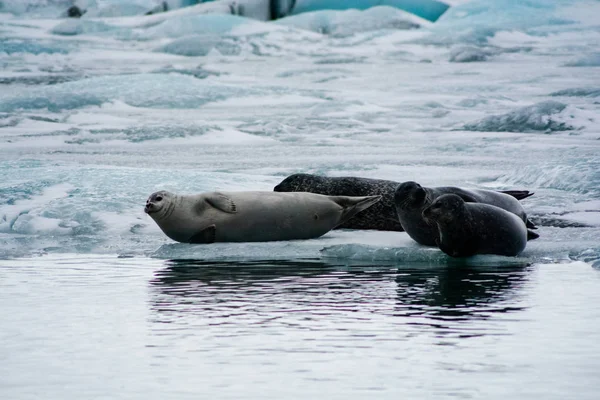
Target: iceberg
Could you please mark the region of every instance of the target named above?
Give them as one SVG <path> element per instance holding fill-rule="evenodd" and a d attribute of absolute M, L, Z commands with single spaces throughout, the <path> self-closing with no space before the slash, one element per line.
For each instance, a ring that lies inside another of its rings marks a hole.
<path fill-rule="evenodd" d="M 291 11 L 292 15 L 300 14 L 311 11 L 324 10 L 340 10 L 353 9 L 364 10 L 376 6 L 388 6 L 397 8 L 413 14 L 432 22 L 436 21 L 448 10 L 450 6 L 444 2 L 433 0 L 348 0 L 344 1 L 336 0 L 297 0 L 295 5 Z"/>
<path fill-rule="evenodd" d="M 348 36 L 355 33 L 387 29 L 415 29 L 421 26 L 414 17 L 398 9 L 386 6 L 380 6 L 361 11 L 352 9 L 344 11 L 325 10 L 309 12 L 288 17 L 275 21 L 275 24 L 288 26 L 334 36 Z"/>

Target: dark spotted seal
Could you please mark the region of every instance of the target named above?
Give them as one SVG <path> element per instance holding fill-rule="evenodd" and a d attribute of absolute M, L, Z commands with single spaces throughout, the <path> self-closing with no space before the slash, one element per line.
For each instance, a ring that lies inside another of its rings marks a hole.
<path fill-rule="evenodd" d="M 394 231 L 404 231 L 395 211 L 394 194 L 399 183 L 393 181 L 372 179 L 356 177 L 329 177 L 307 174 L 293 174 L 286 178 L 273 189 L 277 192 L 309 192 L 332 196 L 365 196 L 378 195 L 382 196 L 381 201 L 335 228 L 354 229 L 364 229 Z"/>
<path fill-rule="evenodd" d="M 267 191 L 245 192 L 210 192 L 193 195 L 178 195 L 165 191 L 160 191 L 151 195 L 146 202 L 145 210 L 167 236 L 176 241 L 190 243 L 235 242 L 247 242 L 307 239 L 319 237 L 379 201 L 382 196 L 353 197 L 341 196 L 328 196 L 310 193 L 279 193 Z"/>
<path fill-rule="evenodd" d="M 435 199 L 444 194 L 454 194 L 459 196 L 463 201 L 471 203 L 481 203 L 493 205 L 499 207 L 516 215 L 530 228 L 535 229 L 534 225 L 529 221 L 521 204 L 518 200 L 534 195 L 528 191 L 511 191 L 501 192 L 478 189 L 466 189 L 455 187 L 436 187 L 430 188 L 424 187 L 413 181 L 408 181 L 399 185 L 395 192 L 395 204 L 398 217 L 401 224 L 412 239 L 423 245 L 434 246 L 437 235 L 436 227 L 427 223 L 421 214 L 425 208 L 432 204 Z M 532 239 L 539 236 L 531 231 L 529 235 Z"/>
<path fill-rule="evenodd" d="M 528 232 L 524 221 L 513 213 L 496 206 L 482 203 L 467 203 L 459 196 L 455 194 L 445 194 L 438 197 L 427 207 L 422 212 L 424 218 L 436 228 L 435 242 L 442 251 L 452 257 L 466 257 L 478 254 L 491 254 L 507 256 L 516 256 L 525 249 L 528 238 Z"/>

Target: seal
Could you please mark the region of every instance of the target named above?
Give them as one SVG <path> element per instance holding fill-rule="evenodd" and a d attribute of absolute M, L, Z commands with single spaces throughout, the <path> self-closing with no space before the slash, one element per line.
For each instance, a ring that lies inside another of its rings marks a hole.
<path fill-rule="evenodd" d="M 445 253 L 453 257 L 466 257 L 478 254 L 491 254 L 507 256 L 516 256 L 525 249 L 528 238 L 527 228 L 523 220 L 513 213 L 493 205 L 478 203 L 467 203 L 457 194 L 444 194 L 435 199 L 430 205 L 423 210 L 422 214 L 425 219 L 436 226 L 437 233 L 435 239 L 437 246 Z"/>
<path fill-rule="evenodd" d="M 380 195 L 382 199 L 371 207 L 338 226 L 334 229 L 359 229 L 393 231 L 400 231 L 404 230 L 398 219 L 395 207 L 394 194 L 399 182 L 356 177 L 329 177 L 307 174 L 293 174 L 286 178 L 274 188 L 274 192 L 309 192 L 332 196 L 363 196 Z"/>
<path fill-rule="evenodd" d="M 323 235 L 345 221 L 379 201 L 382 196 L 353 197 L 343 196 L 327 196 L 310 193 L 279 193 L 266 191 L 230 192 L 209 192 L 192 195 L 177 195 L 164 190 L 151 194 L 146 203 L 145 210 L 168 237 L 179 242 L 192 243 L 274 241 L 316 238 Z"/>
<path fill-rule="evenodd" d="M 535 225 L 528 220 L 526 213 L 518 199 L 523 199 L 534 194 L 526 190 L 501 192 L 479 189 L 467 189 L 456 187 L 439 187 L 427 188 L 413 181 L 408 181 L 399 185 L 395 192 L 395 205 L 399 221 L 409 236 L 420 244 L 431 246 L 436 245 L 437 230 L 435 226 L 427 223 L 421 214 L 425 208 L 432 204 L 435 199 L 445 194 L 456 194 L 465 202 L 490 204 L 512 213 L 521 218 L 528 228 L 536 229 Z M 539 237 L 536 233 L 529 231 L 528 236 L 530 240 Z"/>

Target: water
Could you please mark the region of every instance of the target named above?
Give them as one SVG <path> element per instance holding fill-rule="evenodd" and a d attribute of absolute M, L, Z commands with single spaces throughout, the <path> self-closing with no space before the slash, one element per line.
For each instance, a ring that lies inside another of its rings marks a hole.
<path fill-rule="evenodd" d="M 597 390 L 598 344 L 598 273 L 584 263 L 523 265 L 507 267 L 443 267 L 427 265 L 352 266 L 311 261 L 256 262 L 236 264 L 201 261 L 157 261 L 74 255 L 1 262 L 0 301 L 3 306 L 2 386 L 3 398 L 150 398 L 210 396 L 216 398 L 361 398 L 367 396 L 390 398 L 402 395 L 413 398 L 501 398 L 594 399 Z"/>
<path fill-rule="evenodd" d="M 140 17 L 140 1 L 96 1 L 79 21 L 59 18 L 66 1 L 4 1 L 0 16 L 0 388 L 1 398 L 196 398 L 200 395 L 213 398 L 399 397 L 420 398 L 595 398 L 600 385 L 593 374 L 599 368 L 600 155 L 599 4 L 594 1 L 452 1 L 453 6 L 435 24 L 392 8 L 306 13 L 267 23 L 234 16 L 197 14 L 185 10 Z M 172 243 L 142 211 L 147 195 L 161 189 L 184 193 L 219 190 L 270 190 L 286 176 L 296 172 L 342 175 L 494 189 L 529 189 L 536 194 L 522 202 L 541 235 L 517 258 L 486 256 L 454 261 L 435 249 L 419 247 L 402 232 L 334 231 L 318 239 L 291 242 L 190 245 Z"/>

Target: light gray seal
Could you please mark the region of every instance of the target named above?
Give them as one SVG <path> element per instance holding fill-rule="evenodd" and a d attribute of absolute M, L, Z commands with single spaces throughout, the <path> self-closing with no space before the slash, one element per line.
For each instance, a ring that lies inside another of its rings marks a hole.
<path fill-rule="evenodd" d="M 381 195 L 382 199 L 371 207 L 338 226 L 334 229 L 359 229 L 393 231 L 403 231 L 396 212 L 394 200 L 394 194 L 399 183 L 394 181 L 354 177 L 330 177 L 298 173 L 287 177 L 273 189 L 277 192 L 309 192 L 332 196 L 360 196 Z"/>
<path fill-rule="evenodd" d="M 399 185 L 395 193 L 395 204 L 398 217 L 404 229 L 410 237 L 422 245 L 436 246 L 437 229 L 423 218 L 422 213 L 425 208 L 432 204 L 435 199 L 445 194 L 456 194 L 465 202 L 490 204 L 512 213 L 521 218 L 528 228 L 536 229 L 535 225 L 528 220 L 526 213 L 518 199 L 528 197 L 534 194 L 528 191 L 511 191 L 501 192 L 479 189 L 467 189 L 455 187 L 438 187 L 428 188 L 410 180 Z M 528 235 L 530 240 L 540 236 L 529 230 Z"/>
<path fill-rule="evenodd" d="M 321 236 L 358 213 L 379 201 L 381 196 L 356 197 L 340 196 L 327 196 L 305 192 L 291 193 L 281 193 L 265 191 L 233 192 L 210 192 L 192 195 L 178 195 L 163 190 L 150 195 L 146 203 L 145 212 L 151 216 L 165 234 L 175 241 L 189 243 L 276 241 L 315 238 Z"/>
<path fill-rule="evenodd" d="M 478 254 L 491 254 L 507 256 L 516 256 L 525 249 L 528 238 L 528 232 L 524 221 L 515 214 L 493 205 L 478 203 L 467 203 L 459 196 L 455 194 L 444 194 L 435 199 L 422 213 L 424 218 L 436 227 L 437 233 L 435 240 L 438 247 L 445 253 L 453 257 L 466 257 Z"/>

